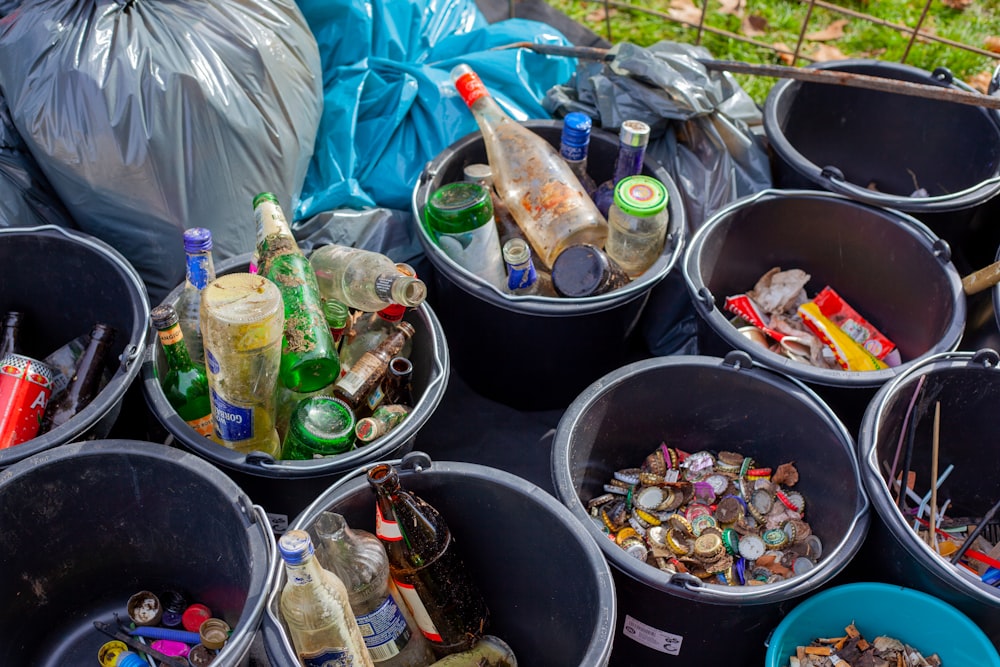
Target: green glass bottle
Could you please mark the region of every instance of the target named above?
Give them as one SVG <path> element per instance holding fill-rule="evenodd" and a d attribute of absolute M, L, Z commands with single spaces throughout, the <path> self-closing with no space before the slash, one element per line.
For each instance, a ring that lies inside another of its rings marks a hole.
<path fill-rule="evenodd" d="M 312 392 L 333 383 L 340 376 L 340 361 L 324 312 L 315 274 L 308 260 L 298 247 L 278 201 L 273 194 L 264 192 L 254 198 L 253 205 L 257 229 L 258 273 L 275 283 L 281 292 L 285 315 L 285 322 L 279 378 L 284 386 L 296 392 Z"/>
<path fill-rule="evenodd" d="M 158 334 L 167 364 L 167 373 L 160 378 L 160 383 L 167 400 L 185 422 L 203 436 L 212 437 L 212 427 L 211 404 L 207 377 L 204 368 L 193 362 L 186 346 L 176 310 L 171 304 L 155 306 L 151 311 L 151 321 Z"/>
<path fill-rule="evenodd" d="M 348 451 L 353 448 L 355 441 L 355 419 L 353 410 L 341 400 L 328 396 L 316 395 L 299 402 L 293 411 L 283 445 L 282 460 L 308 460 L 318 457 L 335 455 Z"/>

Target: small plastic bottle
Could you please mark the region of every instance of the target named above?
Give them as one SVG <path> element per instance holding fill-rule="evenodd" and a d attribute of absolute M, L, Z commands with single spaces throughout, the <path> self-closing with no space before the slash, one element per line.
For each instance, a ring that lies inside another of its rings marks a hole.
<path fill-rule="evenodd" d="M 630 278 L 635 279 L 655 263 L 663 250 L 669 215 L 666 209 L 668 195 L 665 186 L 654 178 L 642 175 L 623 178 L 615 188 L 614 202 L 609 215 L 609 235 L 604 251 L 623 268 Z"/>

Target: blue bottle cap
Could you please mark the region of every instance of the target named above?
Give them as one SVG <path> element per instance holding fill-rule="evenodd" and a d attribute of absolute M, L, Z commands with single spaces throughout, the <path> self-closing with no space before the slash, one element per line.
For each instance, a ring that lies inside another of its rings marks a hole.
<path fill-rule="evenodd" d="M 565 159 L 574 160 L 580 160 L 586 157 L 592 128 L 592 122 L 589 116 L 581 112 L 570 112 L 564 119 L 560 149 L 561 154 Z"/>
<path fill-rule="evenodd" d="M 308 557 L 314 553 L 314 549 L 311 538 L 307 532 L 300 530 L 289 530 L 282 535 L 278 542 L 278 547 L 280 555 L 288 564 L 295 565 L 300 564 Z"/>
<path fill-rule="evenodd" d="M 209 229 L 201 227 L 190 228 L 185 230 L 183 235 L 185 251 L 189 253 L 205 252 L 212 249 L 212 235 Z"/>

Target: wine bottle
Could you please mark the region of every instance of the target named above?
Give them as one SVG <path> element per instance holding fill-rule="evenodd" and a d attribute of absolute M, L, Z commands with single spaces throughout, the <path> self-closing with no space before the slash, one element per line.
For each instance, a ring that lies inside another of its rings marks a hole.
<path fill-rule="evenodd" d="M 209 438 L 213 432 L 210 397 L 207 376 L 203 367 L 193 362 L 188 351 L 176 309 L 168 303 L 154 307 L 151 311 L 151 321 L 157 332 L 167 365 L 167 371 L 160 379 L 160 384 L 166 399 L 182 419 L 198 433 Z"/>

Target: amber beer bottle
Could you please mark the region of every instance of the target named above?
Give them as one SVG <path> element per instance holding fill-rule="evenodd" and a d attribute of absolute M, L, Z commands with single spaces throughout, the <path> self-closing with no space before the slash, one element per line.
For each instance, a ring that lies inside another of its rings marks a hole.
<path fill-rule="evenodd" d="M 435 653 L 440 656 L 467 650 L 484 631 L 488 623 L 489 611 L 481 593 L 469 574 L 447 523 L 435 508 L 414 494 L 402 488 L 396 468 L 389 464 L 377 464 L 369 470 L 367 478 L 376 495 L 376 534 L 386 547 L 392 577 L 424 635 L 428 638 Z"/>
<path fill-rule="evenodd" d="M 23 318 L 23 313 L 16 311 L 10 311 L 5 314 L 0 329 L 0 360 L 10 354 L 22 354 L 20 343 L 20 329 Z"/>
<path fill-rule="evenodd" d="M 94 399 L 100 390 L 103 373 L 115 335 L 115 329 L 106 323 L 96 323 L 91 330 L 89 342 L 78 362 L 75 373 L 65 391 L 48 404 L 38 433 L 45 433 L 64 424 L 81 411 Z"/>

